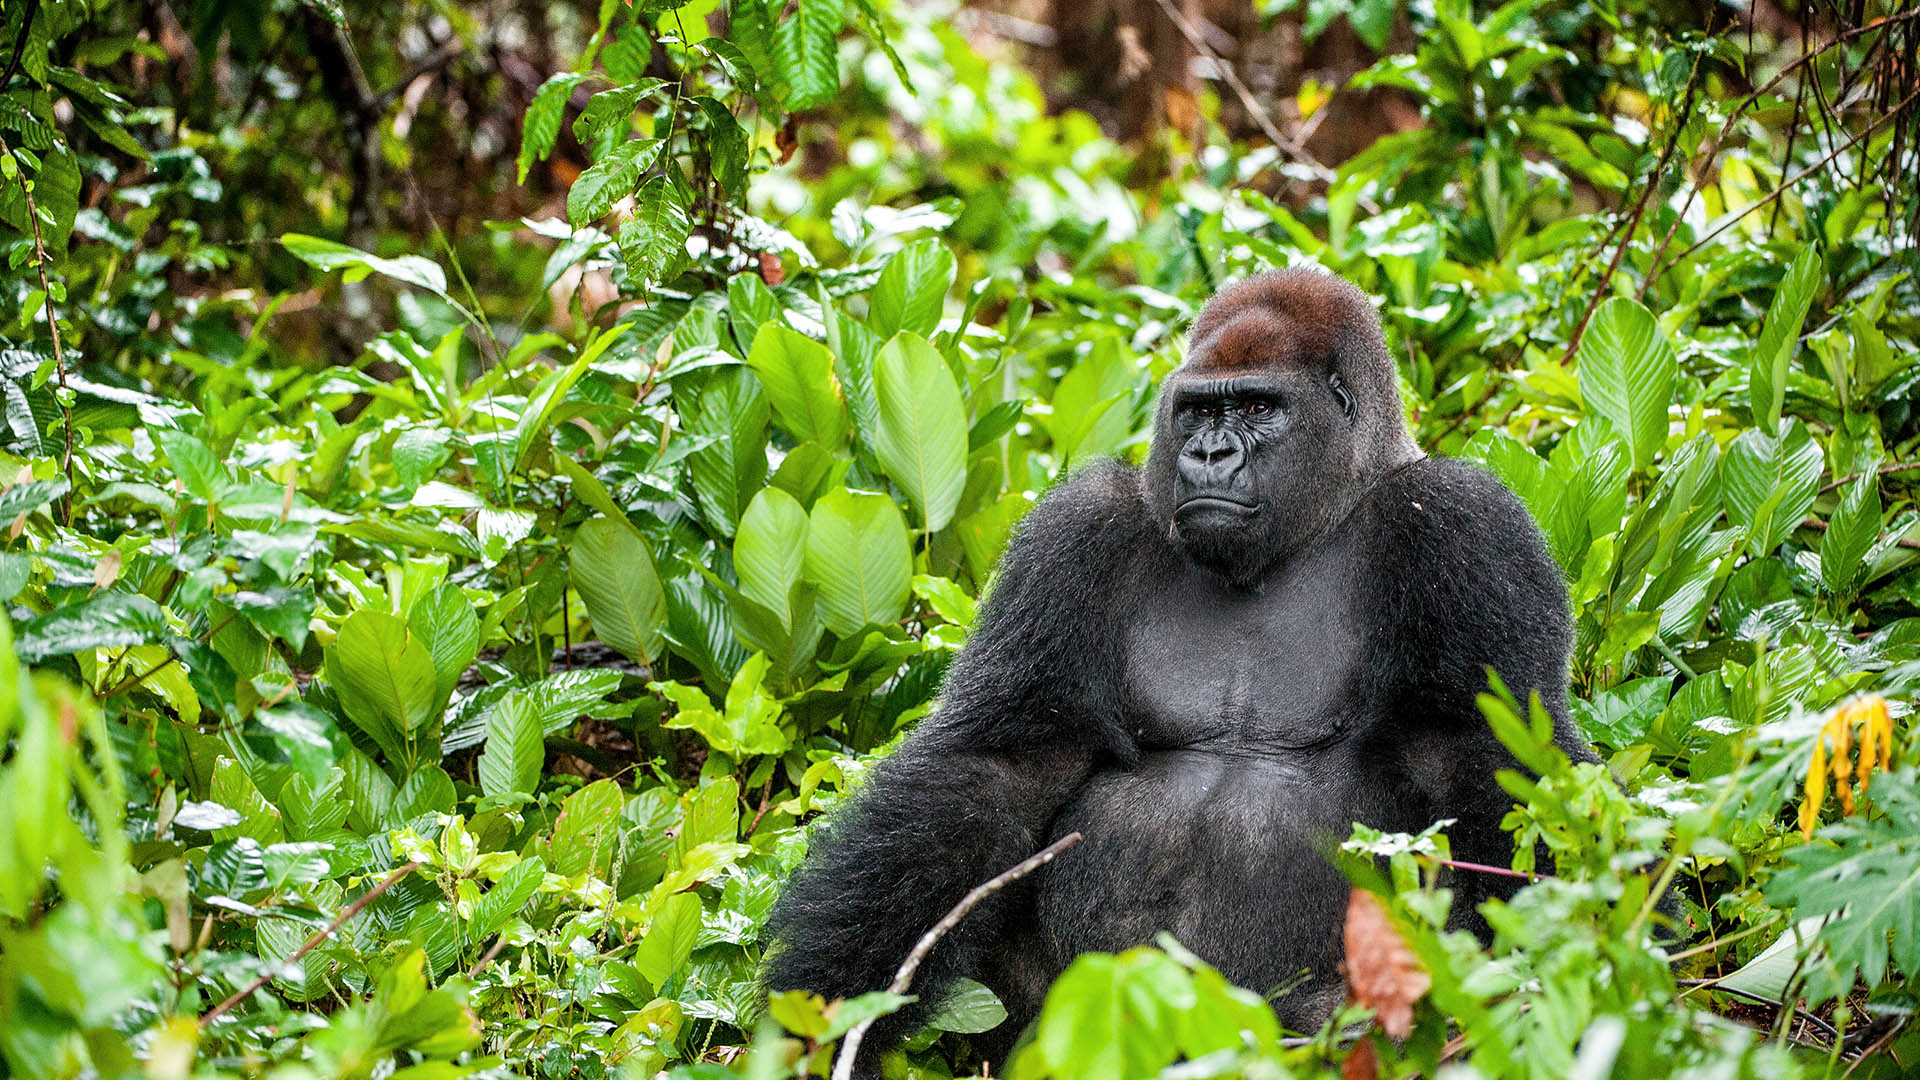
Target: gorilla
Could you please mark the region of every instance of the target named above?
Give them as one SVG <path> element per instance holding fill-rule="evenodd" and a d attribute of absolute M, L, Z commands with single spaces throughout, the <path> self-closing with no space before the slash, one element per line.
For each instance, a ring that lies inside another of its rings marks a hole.
<path fill-rule="evenodd" d="M 770 917 L 766 985 L 841 998 L 885 987 L 918 938 L 972 887 L 1073 830 L 1085 841 L 967 915 L 923 963 L 914 987 L 925 1009 L 959 976 L 982 981 L 1005 1002 L 1010 1019 L 975 1044 L 1001 1055 L 1037 1012 L 1049 984 L 1079 952 L 1124 950 L 1166 931 L 1238 984 L 1263 992 L 1293 984 L 1274 1004 L 1289 1028 L 1312 1030 L 1343 998 L 1341 932 L 1349 887 L 1327 854 L 1357 823 L 1413 833 L 1444 817 L 1457 859 L 1507 866 L 1513 842 L 1498 824 L 1514 803 L 1494 781 L 1497 769 L 1517 767 L 1475 705 L 1492 669 L 1522 701 L 1536 690 L 1554 717 L 1557 744 L 1577 761 L 1597 760 L 1566 716 L 1570 623 L 1564 579 L 1524 506 L 1490 475 L 1462 463 L 1424 457 L 1409 434 L 1377 317 L 1361 291 L 1316 269 L 1262 273 L 1223 290 L 1192 325 L 1185 364 L 1164 381 L 1144 470 L 1111 461 L 1079 470 L 1036 505 L 1009 546 L 969 642 L 951 665 L 937 708 L 820 831 Z M 1513 879 L 1463 872 L 1454 880 L 1457 912 L 1518 885 Z M 879 1030 L 872 1046 L 907 1032 L 912 1013 Z"/>

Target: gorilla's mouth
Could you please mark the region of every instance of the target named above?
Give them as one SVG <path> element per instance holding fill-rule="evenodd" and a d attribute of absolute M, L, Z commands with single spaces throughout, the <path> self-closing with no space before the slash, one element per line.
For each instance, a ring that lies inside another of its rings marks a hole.
<path fill-rule="evenodd" d="M 1202 514 L 1221 514 L 1239 517 L 1252 516 L 1260 512 L 1259 504 L 1231 496 L 1219 495 L 1202 495 L 1189 498 L 1174 511 L 1176 519 Z"/>

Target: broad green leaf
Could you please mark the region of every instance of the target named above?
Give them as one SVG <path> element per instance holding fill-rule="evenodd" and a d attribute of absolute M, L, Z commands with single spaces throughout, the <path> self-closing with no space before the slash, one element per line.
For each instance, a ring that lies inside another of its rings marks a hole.
<path fill-rule="evenodd" d="M 1798 420 L 1782 420 L 1775 438 L 1756 428 L 1744 432 L 1728 446 L 1723 463 L 1723 495 L 1730 521 L 1745 528 L 1748 551 L 1757 559 L 1772 551 L 1802 520 L 1816 497 L 1823 466 L 1823 453 Z"/>
<path fill-rule="evenodd" d="M 736 351 L 741 355 L 751 356 L 761 328 L 767 324 L 780 322 L 781 308 L 779 301 L 756 273 L 741 273 L 733 276 L 728 283 L 727 320 L 736 344 Z"/>
<path fill-rule="evenodd" d="M 482 790 L 488 796 L 515 794 L 533 795 L 537 789 L 544 761 L 544 740 L 539 715 L 524 695 L 510 692 L 497 703 L 488 715 L 486 744 L 476 764 Z"/>
<path fill-rule="evenodd" d="M 997 996 L 988 988 L 975 980 L 963 978 L 954 981 L 946 996 L 939 1001 L 932 1015 L 927 1018 L 926 1024 L 936 1030 L 968 1034 L 984 1032 L 994 1028 L 1007 1019 L 1007 1011 Z"/>
<path fill-rule="evenodd" d="M 703 917 L 702 905 L 698 894 L 682 891 L 666 897 L 653 917 L 646 934 L 632 955 L 633 966 L 657 989 L 687 961 L 698 937 Z"/>
<path fill-rule="evenodd" d="M 807 513 L 797 500 L 776 486 L 760 490 L 741 517 L 733 551 L 735 568 L 742 593 L 778 616 L 785 627 L 792 628 L 791 598 L 793 589 L 803 577 L 808 523 Z"/>
<path fill-rule="evenodd" d="M 504 927 L 532 898 L 543 880 L 545 867 L 539 856 L 528 856 L 519 861 L 496 881 L 474 904 L 469 924 L 469 938 L 476 942 L 486 939 Z"/>
<path fill-rule="evenodd" d="M 675 175 L 655 175 L 640 188 L 632 216 L 619 228 L 617 242 L 628 274 L 637 285 L 648 288 L 676 277 L 687 262 L 686 244 L 692 229 L 690 214 L 692 194 Z"/>
<path fill-rule="evenodd" d="M 459 588 L 443 583 L 423 593 L 412 604 L 408 617 L 409 633 L 425 644 L 436 675 L 435 688 L 437 707 L 443 709 L 461 676 L 477 655 L 481 642 L 481 625 L 471 603 Z"/>
<path fill-rule="evenodd" d="M 799 442 L 814 441 L 831 451 L 845 448 L 850 430 L 846 404 L 834 370 L 832 355 L 826 347 L 782 325 L 771 323 L 760 327 L 746 362 L 759 379 L 782 427 Z"/>
<path fill-rule="evenodd" d="M 926 339 L 904 332 L 893 337 L 882 349 L 874 373 L 880 424 L 874 434 L 874 454 L 887 475 L 904 490 L 929 532 L 940 530 L 950 521 L 964 489 L 967 446 L 966 414 L 960 391 L 942 356 Z"/>
<path fill-rule="evenodd" d="M 344 269 L 348 270 L 347 280 L 352 281 L 371 273 L 378 273 L 398 281 L 425 289 L 448 300 L 444 271 L 435 263 L 423 256 L 407 255 L 389 259 L 380 257 L 340 243 L 298 233 L 282 234 L 281 243 L 289 252 L 315 268 L 325 271 Z"/>
<path fill-rule="evenodd" d="M 743 196 L 750 150 L 748 134 L 727 106 L 712 97 L 703 95 L 693 98 L 694 103 L 706 117 L 711 166 L 714 178 L 729 195 Z"/>
<path fill-rule="evenodd" d="M 669 729 L 694 730 L 715 749 L 737 758 L 755 754 L 779 754 L 791 746 L 791 740 L 778 726 L 782 710 L 777 700 L 765 692 L 762 684 L 770 663 L 766 653 L 757 653 L 735 674 L 723 712 L 715 709 L 704 691 L 672 682 L 649 684 L 651 688 L 676 704 L 676 713 L 662 723 Z"/>
<path fill-rule="evenodd" d="M 681 799 L 682 821 L 680 833 L 675 839 L 675 862 L 683 867 L 696 850 L 707 845 L 734 841 L 737 836 L 739 824 L 739 784 L 732 776 L 725 776 L 707 783 L 685 794 Z"/>
<path fill-rule="evenodd" d="M 565 798 L 556 819 L 547 862 L 551 872 L 570 877 L 589 871 L 603 880 L 609 871 L 614 846 L 619 832 L 625 797 L 618 785 L 611 779 L 602 779 L 589 784 Z"/>
<path fill-rule="evenodd" d="M 148 429 L 165 454 L 173 473 L 190 493 L 210 503 L 219 501 L 225 494 L 229 481 L 226 470 L 212 450 L 199 440 L 184 432 L 172 429 Z"/>
<path fill-rule="evenodd" d="M 870 295 L 867 328 L 879 338 L 886 339 L 904 331 L 928 338 L 940 323 L 946 296 L 953 284 L 956 270 L 954 256 L 938 238 L 927 237 L 910 243 L 890 257 Z"/>
<path fill-rule="evenodd" d="M 20 661 L 37 664 L 50 658 L 94 649 L 134 646 L 164 641 L 170 635 L 161 608 L 144 595 L 105 591 L 83 601 L 59 607 L 20 626 L 13 648 Z"/>
<path fill-rule="evenodd" d="M 1067 467 L 1078 466 L 1091 459 L 1116 453 L 1125 445 L 1132 430 L 1132 404 L 1137 368 L 1117 338 L 1107 337 L 1097 341 L 1084 359 L 1075 365 L 1059 380 L 1048 421 L 1057 459 Z"/>
<path fill-rule="evenodd" d="M 517 183 L 524 184 L 531 166 L 535 160 L 543 160 L 551 153 L 559 131 L 567 102 L 575 88 L 590 76 L 586 72 L 564 72 L 552 75 L 540 86 L 523 119 L 522 142 L 516 159 Z"/>
<path fill-rule="evenodd" d="M 1642 305 L 1623 297 L 1614 297 L 1601 304 L 1592 319 L 1578 349 L 1579 385 L 1583 401 L 1590 412 L 1606 417 L 1626 442 L 1633 468 L 1645 469 L 1664 445 L 1668 431 L 1668 408 L 1672 400 L 1678 367 L 1677 358 L 1651 314 Z"/>
<path fill-rule="evenodd" d="M 1750 377 L 1750 397 L 1755 426 L 1764 431 L 1775 430 L 1781 417 L 1785 383 L 1791 360 L 1798 350 L 1798 339 L 1807 313 L 1821 282 L 1822 263 L 1818 248 L 1808 244 L 1789 266 L 1775 293 L 1754 351 Z"/>
<path fill-rule="evenodd" d="M 868 626 L 894 623 L 910 594 L 912 570 L 911 542 L 904 518 L 893 501 L 881 495 L 837 488 L 820 497 L 810 514 L 805 563 L 807 579 L 818 587 L 822 620 L 836 634 L 844 638 Z"/>
<path fill-rule="evenodd" d="M 1868 460 L 1861 475 L 1848 489 L 1829 521 L 1829 526 L 1820 548 L 1822 582 L 1830 595 L 1849 598 L 1866 570 L 1865 559 L 1878 537 L 1883 524 L 1877 461 Z"/>
<path fill-rule="evenodd" d="M 587 605 L 588 615 L 600 640 L 634 661 L 643 664 L 659 654 L 663 644 L 662 629 L 666 614 L 664 593 L 648 545 L 630 526 L 611 518 L 598 517 L 583 523 L 577 530 L 570 554 L 571 582 Z"/>
<path fill-rule="evenodd" d="M 512 475 L 523 474 L 535 451 L 545 445 L 545 437 L 555 412 L 562 400 L 588 368 L 592 357 L 583 355 L 566 367 L 554 370 L 545 375 L 530 395 L 509 439 Z"/>
<path fill-rule="evenodd" d="M 326 653 L 326 673 L 344 711 L 392 760 L 411 763 L 416 736 L 436 721 L 437 677 L 427 644 L 412 636 L 405 621 L 384 611 L 362 608 L 349 615 Z"/>
<path fill-rule="evenodd" d="M 701 512 L 722 536 L 733 536 L 741 511 L 764 482 L 767 469 L 766 451 L 770 413 L 768 400 L 757 379 L 743 367 L 724 367 L 714 370 L 699 389 L 676 394 L 676 402 L 686 420 L 686 433 L 709 441 L 688 455 L 688 471 Z"/>
<path fill-rule="evenodd" d="M 596 160 L 600 160 L 605 143 L 623 139 L 631 131 L 633 111 L 641 100 L 654 94 L 666 85 L 663 79 L 643 78 L 635 82 L 596 93 L 574 122 L 573 131 L 580 144 L 595 153 Z"/>
<path fill-rule="evenodd" d="M 567 193 L 567 218 L 576 228 L 587 225 L 608 213 L 614 203 L 634 192 L 644 171 L 652 165 L 663 145 L 660 139 L 627 140 L 614 146 L 596 163 L 577 177 Z"/>
<path fill-rule="evenodd" d="M 827 104 L 840 92 L 837 37 L 844 23 L 843 0 L 799 0 L 795 12 L 774 29 L 772 44 L 772 59 L 778 75 L 789 89 L 784 104 L 788 111 L 799 111 Z"/>

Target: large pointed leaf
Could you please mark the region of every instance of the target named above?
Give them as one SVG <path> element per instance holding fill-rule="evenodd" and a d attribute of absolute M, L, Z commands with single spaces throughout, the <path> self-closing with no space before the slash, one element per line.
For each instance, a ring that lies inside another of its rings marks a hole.
<path fill-rule="evenodd" d="M 404 620 L 382 610 L 360 609 L 347 617 L 326 654 L 327 677 L 348 717 L 374 740 L 391 759 L 408 762 L 415 735 L 437 720 L 437 678 L 427 644 L 412 636 Z"/>
<path fill-rule="evenodd" d="M 442 582 L 415 600 L 408 616 L 409 633 L 425 644 L 436 676 L 435 683 L 438 708 L 443 709 L 459 679 L 478 653 L 481 640 L 481 626 L 471 604 L 460 589 Z"/>
<path fill-rule="evenodd" d="M 1118 338 L 1108 337 L 1097 341 L 1084 359 L 1071 368 L 1057 386 L 1048 420 L 1056 458 L 1067 466 L 1077 466 L 1092 458 L 1115 453 L 1123 447 L 1132 429 L 1132 394 L 1137 370 Z"/>
<path fill-rule="evenodd" d="M 844 638 L 867 626 L 894 622 L 911 592 L 911 546 L 906 524 L 897 506 L 884 496 L 837 488 L 819 498 L 810 516 L 805 559 L 807 578 L 818 587 L 821 615 L 828 628 Z"/>
<path fill-rule="evenodd" d="M 676 395 L 690 435 L 705 437 L 708 441 L 688 456 L 688 470 L 701 511 L 721 535 L 732 536 L 744 505 L 763 484 L 767 469 L 766 450 L 770 412 L 766 396 L 751 373 L 740 367 L 726 367 L 715 370 L 699 390 Z"/>
<path fill-rule="evenodd" d="M 874 453 L 887 475 L 905 491 L 929 532 L 943 528 L 951 519 L 964 488 L 967 422 L 960 391 L 939 352 L 925 339 L 904 331 L 889 340 L 880 353 L 874 374 L 880 423 L 874 435 Z"/>
<path fill-rule="evenodd" d="M 675 175 L 652 176 L 640 189 L 632 217 L 621 225 L 617 241 L 627 272 L 638 286 L 649 287 L 677 276 L 687 261 L 686 243 L 691 233 L 690 209 L 693 195 Z"/>
<path fill-rule="evenodd" d="M 488 714 L 486 744 L 476 765 L 483 792 L 490 796 L 517 794 L 531 795 L 536 791 L 544 761 L 543 734 L 539 715 L 528 699 L 520 693 L 512 692 L 501 699 Z"/>
<path fill-rule="evenodd" d="M 545 863 L 539 856 L 529 856 L 522 859 L 504 874 L 474 903 L 469 928 L 469 936 L 476 941 L 482 940 L 499 930 L 531 900 L 544 878 Z"/>
<path fill-rule="evenodd" d="M 844 449 L 850 432 L 847 408 L 828 348 L 776 322 L 759 326 L 746 362 L 759 379 L 783 428 L 799 442 L 815 441 L 830 450 Z"/>
<path fill-rule="evenodd" d="M 1777 425 L 1782 413 L 1785 383 L 1791 360 L 1798 350 L 1800 332 L 1814 296 L 1821 282 L 1821 257 L 1816 246 L 1808 245 L 1787 269 L 1774 295 L 1758 342 L 1755 347 L 1750 375 L 1750 399 L 1755 426 L 1764 431 L 1772 431 Z"/>
<path fill-rule="evenodd" d="M 1607 418 L 1626 441 L 1632 467 L 1644 470 L 1664 445 L 1668 431 L 1668 412 L 1678 368 L 1676 355 L 1650 313 L 1642 305 L 1623 297 L 1612 297 L 1598 308 L 1582 340 L 1578 352 L 1579 382 L 1582 398 L 1589 411 Z"/>
<path fill-rule="evenodd" d="M 517 183 L 524 183 L 533 162 L 547 157 L 553 149 L 563 117 L 566 104 L 573 90 L 590 76 L 584 72 L 563 72 L 549 77 L 537 91 L 533 102 L 528 108 L 523 121 L 521 146 L 517 155 Z"/>
<path fill-rule="evenodd" d="M 60 607 L 21 626 L 14 648 L 20 660 L 34 664 L 56 655 L 65 655 L 97 648 L 133 646 L 161 641 L 167 637 L 167 625 L 158 604 L 142 595 L 106 591 L 80 603 Z"/>
<path fill-rule="evenodd" d="M 1727 448 L 1723 468 L 1723 492 L 1729 520 L 1746 528 L 1747 550 L 1757 558 L 1773 550 L 1804 517 L 1816 497 L 1824 457 L 1804 427 L 1794 420 L 1782 420 L 1775 438 L 1756 428 L 1744 432 Z"/>
<path fill-rule="evenodd" d="M 570 555 L 572 584 L 586 603 L 590 620 L 600 640 L 640 664 L 659 654 L 663 644 L 662 629 L 666 615 L 664 594 L 648 545 L 633 529 L 614 519 L 598 517 L 583 523 L 576 533 Z"/>
<path fill-rule="evenodd" d="M 868 328 L 883 340 L 903 331 L 929 337 L 939 325 L 947 293 L 952 287 L 956 272 L 954 256 L 939 239 L 928 237 L 908 244 L 890 258 L 870 294 Z"/>
<path fill-rule="evenodd" d="M 426 289 L 443 298 L 447 298 L 445 273 L 437 264 L 422 256 L 406 255 L 388 259 L 336 242 L 302 234 L 289 233 L 281 235 L 281 243 L 291 253 L 319 270 L 347 269 L 349 281 L 356 280 L 371 272 Z"/>
<path fill-rule="evenodd" d="M 789 87 L 785 106 L 790 112 L 826 105 L 839 93 L 837 36 L 844 22 L 843 0 L 799 0 L 795 13 L 775 28 L 772 45 L 773 60 L 780 78 Z"/>
<path fill-rule="evenodd" d="M 776 614 L 784 627 L 792 627 L 791 595 L 793 587 L 803 578 L 808 522 L 807 513 L 797 500 L 778 487 L 767 487 L 756 495 L 741 518 L 734 546 L 734 562 L 742 594 Z"/>
<path fill-rule="evenodd" d="M 1865 559 L 1878 537 L 1883 523 L 1877 464 L 1870 460 L 1860 477 L 1852 484 L 1829 520 L 1829 526 L 1820 548 L 1822 581 L 1830 595 L 1849 597 L 1866 570 Z"/>
<path fill-rule="evenodd" d="M 613 147 L 596 163 L 577 177 L 567 193 L 567 219 L 576 227 L 587 225 L 605 215 L 615 202 L 634 192 L 645 169 L 651 166 L 663 144 L 657 138 L 623 141 Z"/>

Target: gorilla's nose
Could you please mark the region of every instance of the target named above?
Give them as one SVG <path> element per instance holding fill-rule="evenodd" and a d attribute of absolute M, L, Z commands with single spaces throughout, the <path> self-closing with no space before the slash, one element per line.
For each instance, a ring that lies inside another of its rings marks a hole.
<path fill-rule="evenodd" d="M 1219 432 L 1205 432 L 1194 437 L 1184 446 L 1178 465 L 1182 477 L 1195 487 L 1203 489 L 1225 487 L 1241 469 L 1245 460 L 1245 453 L 1239 441 Z"/>

